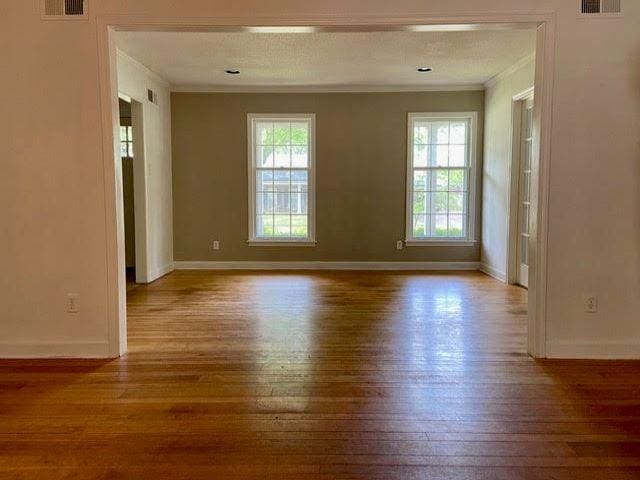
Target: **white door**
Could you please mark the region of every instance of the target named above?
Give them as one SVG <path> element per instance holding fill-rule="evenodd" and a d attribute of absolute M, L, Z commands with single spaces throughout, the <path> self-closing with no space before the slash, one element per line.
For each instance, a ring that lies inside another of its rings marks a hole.
<path fill-rule="evenodd" d="M 529 243 L 530 231 L 530 197 L 531 181 L 533 132 L 532 134 L 533 116 L 533 98 L 522 101 L 522 113 L 520 151 L 520 169 L 518 193 L 518 234 L 517 257 L 517 283 L 528 288 Z"/>

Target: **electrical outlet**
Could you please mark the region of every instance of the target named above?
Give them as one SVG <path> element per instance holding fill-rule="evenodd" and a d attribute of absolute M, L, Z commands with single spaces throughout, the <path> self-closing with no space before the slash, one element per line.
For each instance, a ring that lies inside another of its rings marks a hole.
<path fill-rule="evenodd" d="M 596 296 L 594 295 L 586 295 L 583 297 L 584 305 L 584 311 L 587 313 L 597 313 L 598 311 L 598 300 Z"/>
<path fill-rule="evenodd" d="M 212 250 L 219 250 L 220 248 L 220 242 L 218 240 L 214 240 L 212 243 Z"/>
<path fill-rule="evenodd" d="M 69 313 L 78 313 L 79 309 L 79 294 L 69 293 L 68 295 L 67 293 L 66 306 L 66 311 Z"/>
<path fill-rule="evenodd" d="M 402 250 L 404 247 L 404 242 L 400 240 L 396 242 L 396 249 L 398 250 Z"/>

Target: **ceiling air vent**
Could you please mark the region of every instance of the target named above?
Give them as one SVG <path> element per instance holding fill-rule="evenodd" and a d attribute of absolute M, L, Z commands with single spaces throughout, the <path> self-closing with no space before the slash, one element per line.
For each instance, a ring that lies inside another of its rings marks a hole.
<path fill-rule="evenodd" d="M 579 13 L 581 17 L 603 17 L 620 16 L 622 12 L 622 0 L 579 0 Z"/>
<path fill-rule="evenodd" d="M 44 19 L 62 19 L 66 20 L 75 19 L 87 19 L 87 0 L 42 0 L 42 15 Z"/>

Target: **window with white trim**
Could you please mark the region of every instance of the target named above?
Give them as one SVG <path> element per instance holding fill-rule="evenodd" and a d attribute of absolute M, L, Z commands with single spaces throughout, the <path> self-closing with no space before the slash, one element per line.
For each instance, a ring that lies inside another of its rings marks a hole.
<path fill-rule="evenodd" d="M 133 145 L 132 130 L 132 126 L 120 126 L 120 153 L 122 158 L 133 158 Z"/>
<path fill-rule="evenodd" d="M 315 173 L 314 156 L 315 134 L 315 116 L 311 114 L 281 115 L 264 114 L 248 114 L 249 153 L 249 243 L 262 244 L 274 243 L 299 244 L 313 244 L 315 240 L 315 225 L 314 221 L 315 191 L 314 185 Z"/>
<path fill-rule="evenodd" d="M 410 113 L 408 119 L 407 217 L 406 239 L 408 244 L 433 243 L 462 243 L 474 241 L 475 207 L 475 164 L 473 146 L 477 114 L 473 113 Z"/>

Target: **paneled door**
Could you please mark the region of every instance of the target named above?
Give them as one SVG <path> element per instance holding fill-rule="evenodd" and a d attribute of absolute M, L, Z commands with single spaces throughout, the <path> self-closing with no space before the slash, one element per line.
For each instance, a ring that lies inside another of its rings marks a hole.
<path fill-rule="evenodd" d="M 522 109 L 520 149 L 520 170 L 518 190 L 518 234 L 517 257 L 517 283 L 528 288 L 529 262 L 529 248 L 531 205 L 530 201 L 531 186 L 533 131 L 532 133 L 533 117 L 533 110 L 534 102 L 533 97 L 522 101 Z"/>

